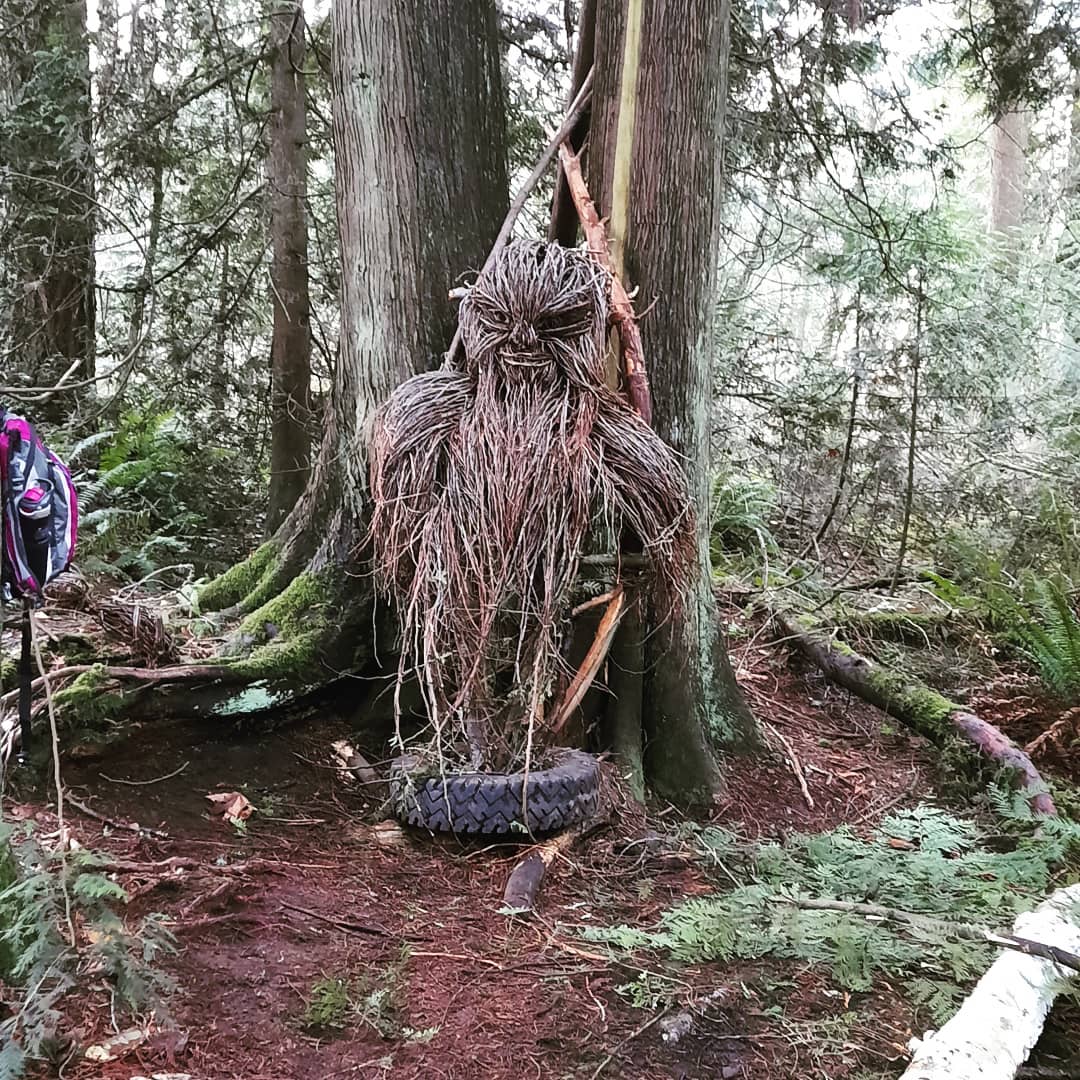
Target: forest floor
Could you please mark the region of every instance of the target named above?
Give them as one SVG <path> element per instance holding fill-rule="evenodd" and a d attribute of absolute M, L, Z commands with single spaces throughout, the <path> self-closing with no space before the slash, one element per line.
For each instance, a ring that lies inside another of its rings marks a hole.
<path fill-rule="evenodd" d="M 332 765 L 331 743 L 346 737 L 374 760 L 380 748 L 365 745 L 354 719 L 341 715 L 258 735 L 214 730 L 204 722 L 143 726 L 95 755 L 64 762 L 65 787 L 107 823 L 68 803 L 69 830 L 79 844 L 136 867 L 117 875 L 128 894 L 126 922 L 159 912 L 177 940 L 177 952 L 154 961 L 175 980 L 168 1025 L 150 1026 L 112 1063 L 73 1058 L 62 1070 L 67 1080 L 184 1076 L 197 1080 L 319 1080 L 346 1077 L 626 1080 L 899 1076 L 907 1059 L 907 1041 L 926 1027 L 896 987 L 879 978 L 871 993 L 838 991 L 823 969 L 787 962 L 675 964 L 657 957 L 645 969 L 671 993 L 662 1003 L 635 1001 L 627 989 L 643 968 L 584 938 L 581 928 L 598 925 L 653 926 L 663 909 L 723 886 L 688 842 L 673 809 L 614 819 L 555 862 L 543 887 L 536 914 L 525 918 L 501 912 L 503 887 L 524 846 L 436 839 L 370 820 L 381 795 L 357 785 Z M 941 770 L 933 749 L 792 660 L 783 648 L 756 641 L 735 652 L 739 678 L 777 751 L 766 759 L 730 762 L 726 795 L 699 822 L 714 822 L 755 838 L 821 831 L 846 823 L 867 836 L 885 812 L 940 797 Z M 64 1006 L 81 1047 L 103 1043 L 116 1032 L 106 989 L 85 972 L 83 989 Z M 983 695 L 997 717 L 1022 729 L 1034 701 L 1028 683 L 1008 673 Z M 44 832 L 55 828 L 55 805 L 9 791 L 3 817 L 34 820 Z M 241 828 L 212 812 L 208 793 L 242 791 L 256 811 Z M 1062 1010 L 1044 1038 L 1044 1060 L 1060 1063 L 1079 1019 Z M 678 1039 L 667 1037 L 676 1020 L 690 1029 Z M 803 792 L 790 759 L 796 759 L 806 780 Z"/>

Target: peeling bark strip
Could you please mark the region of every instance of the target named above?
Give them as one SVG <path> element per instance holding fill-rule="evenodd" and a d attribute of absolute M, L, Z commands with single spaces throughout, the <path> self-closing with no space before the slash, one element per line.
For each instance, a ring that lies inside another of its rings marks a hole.
<path fill-rule="evenodd" d="M 812 626 L 805 626 L 783 614 L 775 614 L 774 618 L 787 637 L 833 681 L 909 726 L 932 741 L 940 744 L 950 735 L 959 734 L 988 758 L 1016 771 L 1021 787 L 1032 792 L 1028 800 L 1034 813 L 1050 816 L 1056 815 L 1056 808 L 1044 782 L 1029 756 L 992 724 L 966 711 L 936 692 L 887 668 L 875 664 Z"/>
<path fill-rule="evenodd" d="M 589 193 L 582 174 L 579 160 L 564 141 L 559 148 L 559 158 L 586 237 L 590 253 L 598 264 L 611 275 L 611 317 L 620 340 L 622 363 L 628 397 L 636 410 L 649 425 L 652 421 L 651 392 L 645 367 L 642 341 L 632 303 L 610 257 L 605 229 Z"/>
<path fill-rule="evenodd" d="M 911 1063 L 900 1080 L 1011 1080 L 1035 1046 L 1055 997 L 1066 986 L 1069 970 L 1049 960 L 1012 951 L 1001 955 L 989 968 L 959 1010 L 940 1031 L 930 1034 L 916 1049 Z M 1020 915 L 1014 924 L 1015 936 L 1078 952 L 1080 948 L 1080 927 L 1075 918 L 1080 899 L 1080 884 L 1057 891 L 1033 911 Z"/>
<path fill-rule="evenodd" d="M 585 658 L 551 717 L 551 730 L 553 734 L 559 733 L 584 697 L 609 652 L 613 638 L 623 616 L 626 600 L 623 585 L 618 585 L 612 595 L 598 627 L 595 638 Z"/>

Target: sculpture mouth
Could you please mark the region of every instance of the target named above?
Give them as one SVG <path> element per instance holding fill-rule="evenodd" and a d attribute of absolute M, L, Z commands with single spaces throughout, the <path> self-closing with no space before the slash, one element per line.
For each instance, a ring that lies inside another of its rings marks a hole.
<path fill-rule="evenodd" d="M 502 352 L 499 357 L 504 364 L 519 367 L 529 367 L 536 368 L 549 366 L 554 362 L 546 354 L 534 352 Z"/>

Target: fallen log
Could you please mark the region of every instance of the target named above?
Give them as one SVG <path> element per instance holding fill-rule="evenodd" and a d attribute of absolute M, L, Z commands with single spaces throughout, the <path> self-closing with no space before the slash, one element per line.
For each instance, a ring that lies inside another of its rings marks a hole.
<path fill-rule="evenodd" d="M 940 1031 L 930 1033 L 917 1045 L 911 1063 L 900 1080 L 1012 1080 L 1037 1042 L 1052 1004 L 1075 972 L 1047 958 L 1010 951 L 998 957 L 957 1012 Z M 1014 923 L 1014 938 L 1031 940 L 1080 953 L 1080 928 L 1076 914 L 1080 899 L 1080 883 L 1057 891 L 1031 912 L 1020 915 Z"/>
<path fill-rule="evenodd" d="M 1048 817 L 1057 814 L 1054 802 L 1031 758 L 996 727 L 922 684 L 882 665 L 876 664 L 830 636 L 809 620 L 775 612 L 774 618 L 788 640 L 820 668 L 829 679 L 886 712 L 937 744 L 941 744 L 958 735 L 988 758 L 1015 771 L 1021 787 L 1030 792 L 1029 805 L 1034 813 Z"/>

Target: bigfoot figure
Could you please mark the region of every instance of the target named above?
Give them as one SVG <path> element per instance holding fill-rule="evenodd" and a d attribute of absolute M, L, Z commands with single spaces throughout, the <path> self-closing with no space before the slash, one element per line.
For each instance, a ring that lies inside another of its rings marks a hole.
<path fill-rule="evenodd" d="M 694 574 L 694 522 L 682 473 L 670 451 L 605 379 L 609 277 L 583 253 L 558 246 L 516 240 L 502 250 L 462 303 L 460 320 L 465 353 L 464 369 L 421 374 L 400 385 L 376 417 L 371 460 L 374 513 L 371 531 L 377 578 L 396 606 L 402 629 L 400 679 L 415 674 L 437 735 L 448 750 L 464 735 L 475 767 L 485 758 L 513 764 L 535 737 L 542 741 L 544 704 L 560 666 L 563 629 L 584 543 L 595 527 L 616 538 L 630 533 L 652 559 L 651 587 L 675 604 Z M 496 692 L 498 673 L 512 673 L 511 713 Z"/>

